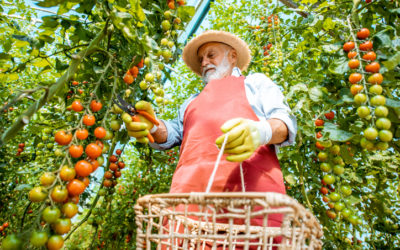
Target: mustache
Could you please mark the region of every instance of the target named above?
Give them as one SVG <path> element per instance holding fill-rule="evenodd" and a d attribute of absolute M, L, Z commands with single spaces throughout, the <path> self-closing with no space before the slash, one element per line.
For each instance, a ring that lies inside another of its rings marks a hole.
<path fill-rule="evenodd" d="M 203 67 L 202 74 L 204 77 L 205 72 L 210 69 L 216 69 L 216 66 L 212 64 L 207 65 L 204 69 Z"/>

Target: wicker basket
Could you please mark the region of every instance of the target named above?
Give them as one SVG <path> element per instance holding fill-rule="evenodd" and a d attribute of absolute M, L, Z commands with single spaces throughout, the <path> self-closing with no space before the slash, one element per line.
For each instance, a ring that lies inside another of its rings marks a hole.
<path fill-rule="evenodd" d="M 286 195 L 274 193 L 237 192 L 239 193 L 215 193 L 165 194 L 149 195 L 139 198 L 135 206 L 137 230 L 137 249 L 265 249 L 322 249 L 322 243 L 320 239 L 323 234 L 319 224 L 314 216 L 295 200 Z M 284 218 L 280 227 L 270 227 L 268 222 L 272 216 L 278 214 Z M 252 222 L 256 219 L 261 222 L 256 225 Z"/>

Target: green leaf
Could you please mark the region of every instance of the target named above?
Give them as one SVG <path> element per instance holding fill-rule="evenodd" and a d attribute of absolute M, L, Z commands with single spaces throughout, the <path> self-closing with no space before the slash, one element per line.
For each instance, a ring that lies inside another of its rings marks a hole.
<path fill-rule="evenodd" d="M 314 87 L 310 89 L 309 92 L 310 99 L 315 102 L 321 101 L 323 96 L 323 91 L 318 87 Z"/>
<path fill-rule="evenodd" d="M 328 69 L 330 73 L 337 75 L 342 75 L 348 71 L 349 69 L 348 64 L 348 60 L 344 57 L 339 59 L 334 61 L 334 62 L 330 64 Z"/>
<path fill-rule="evenodd" d="M 10 81 L 14 81 L 19 79 L 19 75 L 17 73 L 14 73 L 6 75 L 8 76 L 8 80 Z"/>
<path fill-rule="evenodd" d="M 296 184 L 296 182 L 295 178 L 293 174 L 289 174 L 284 177 L 287 183 L 290 183 L 288 184 L 292 185 Z"/>
<path fill-rule="evenodd" d="M 361 202 L 361 199 L 356 197 L 352 195 L 351 195 L 345 199 L 345 201 L 348 205 L 352 206 L 356 205 Z"/>
<path fill-rule="evenodd" d="M 394 108 L 400 108 L 400 101 L 395 100 L 388 98 L 386 98 L 386 106 Z"/>
<path fill-rule="evenodd" d="M 178 8 L 178 16 L 183 22 L 187 22 L 191 20 L 195 13 L 195 8 L 192 6 L 181 6 L 179 7 Z"/>
<path fill-rule="evenodd" d="M 375 34 L 373 38 L 375 43 L 374 42 L 374 47 L 391 47 L 392 45 L 391 39 L 390 38 L 390 34 L 388 34 L 390 29 L 385 29 Z"/>
<path fill-rule="evenodd" d="M 382 64 L 389 70 L 393 70 L 396 66 L 400 64 L 400 52 L 399 50 L 396 54 L 389 58 L 390 59 L 386 61 L 382 61 Z"/>
<path fill-rule="evenodd" d="M 354 135 L 354 134 L 340 129 L 337 127 L 339 126 L 329 122 L 326 122 L 324 125 L 324 130 L 323 128 L 324 133 L 329 133 L 329 139 L 333 141 L 337 141 L 344 142 L 351 140 Z"/>
<path fill-rule="evenodd" d="M 323 28 L 327 31 L 328 31 L 335 28 L 335 24 L 329 16 L 328 18 L 326 18 L 323 24 Z"/>
<path fill-rule="evenodd" d="M 15 41 L 14 46 L 17 47 L 25 47 L 29 45 L 29 42 L 23 41 L 17 40 L 19 41 Z"/>
<path fill-rule="evenodd" d="M 146 16 L 141 6 L 140 5 L 140 0 L 129 0 L 129 1 L 131 5 L 131 10 L 130 12 L 135 15 L 140 22 L 143 22 L 145 20 Z"/>
<path fill-rule="evenodd" d="M 0 53 L 0 59 L 3 60 L 7 60 L 11 59 L 11 55 L 6 53 L 2 53 L 4 52 Z"/>
<path fill-rule="evenodd" d="M 42 1 L 35 4 L 42 7 L 53 7 L 58 5 L 61 1 L 55 0 L 44 0 L 46 1 Z"/>
<path fill-rule="evenodd" d="M 14 190 L 17 191 L 29 190 L 33 188 L 33 186 L 29 184 L 22 184 L 18 185 Z"/>

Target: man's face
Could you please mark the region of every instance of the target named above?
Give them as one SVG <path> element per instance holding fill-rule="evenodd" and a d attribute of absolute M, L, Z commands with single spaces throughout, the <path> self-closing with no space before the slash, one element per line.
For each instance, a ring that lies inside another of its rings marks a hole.
<path fill-rule="evenodd" d="M 236 52 L 232 48 L 227 45 L 221 43 L 215 42 L 211 42 L 203 45 L 199 48 L 198 53 L 199 60 L 201 64 L 201 69 L 203 80 L 207 82 L 214 79 L 219 79 L 230 75 L 234 66 L 236 65 Z"/>

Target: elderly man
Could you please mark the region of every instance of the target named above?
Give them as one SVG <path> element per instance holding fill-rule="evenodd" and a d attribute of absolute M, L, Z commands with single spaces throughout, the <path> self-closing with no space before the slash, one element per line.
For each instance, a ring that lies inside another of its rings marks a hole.
<path fill-rule="evenodd" d="M 242 191 L 239 162 L 242 162 L 244 177 L 245 190 L 255 192 L 272 192 L 285 193 L 282 174 L 276 154 L 275 147 L 288 145 L 294 142 L 296 131 L 296 122 L 294 117 L 289 114 L 290 110 L 284 103 L 284 98 L 278 86 L 263 74 L 257 73 L 245 77 L 240 73 L 247 68 L 251 58 L 248 46 L 244 41 L 231 33 L 220 31 L 207 31 L 188 42 L 183 51 L 183 59 L 189 68 L 202 77 L 206 85 L 201 92 L 189 98 L 182 106 L 176 119 L 171 121 L 160 120 L 160 125 L 156 127 L 148 127 L 147 123 L 135 123 L 128 126 L 129 134 L 142 142 L 147 140 L 146 135 L 150 132 L 155 139 L 155 143 L 149 144 L 155 149 L 167 149 L 180 145 L 180 158 L 174 174 L 170 191 L 172 193 L 204 192 L 214 166 L 220 148 L 226 136 L 228 136 L 224 152 L 229 155 L 222 159 L 210 192 L 227 192 Z M 136 108 L 155 114 L 148 102 L 137 102 Z M 278 215 L 275 222 L 270 221 L 270 226 L 279 226 L 281 219 Z"/>

